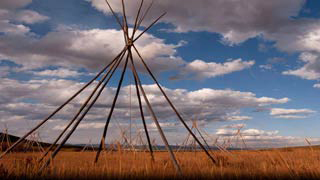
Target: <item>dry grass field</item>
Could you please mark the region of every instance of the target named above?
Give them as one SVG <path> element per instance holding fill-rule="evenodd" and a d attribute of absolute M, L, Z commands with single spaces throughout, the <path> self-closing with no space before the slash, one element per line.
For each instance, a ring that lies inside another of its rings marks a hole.
<path fill-rule="evenodd" d="M 99 161 L 95 166 L 93 162 L 95 156 L 95 152 L 72 152 L 64 151 L 59 154 L 51 165 L 44 171 L 39 173 L 38 171 L 41 164 L 37 163 L 40 154 L 36 152 L 23 153 L 23 152 L 12 153 L 0 160 L 0 179 L 49 179 L 53 178 L 58 179 L 94 179 L 92 178 L 101 179 L 113 178 L 122 179 L 135 179 L 139 178 L 150 179 L 164 179 L 169 178 L 180 179 L 178 178 L 203 179 L 209 178 L 212 179 L 265 179 L 300 179 L 304 178 L 313 179 L 320 179 L 320 149 L 298 148 L 291 149 L 281 149 L 254 151 L 233 151 L 229 153 L 223 152 L 213 152 L 219 161 L 219 165 L 213 165 L 207 158 L 203 152 L 176 152 L 177 158 L 181 166 L 183 173 L 183 177 L 177 175 L 169 158 L 167 152 L 156 152 L 154 164 L 150 159 L 148 152 L 128 152 L 124 151 L 104 152 Z"/>

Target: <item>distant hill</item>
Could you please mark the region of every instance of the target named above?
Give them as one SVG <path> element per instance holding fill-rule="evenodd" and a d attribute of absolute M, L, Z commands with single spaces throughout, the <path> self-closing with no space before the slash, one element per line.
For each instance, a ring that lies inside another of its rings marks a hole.
<path fill-rule="evenodd" d="M 16 151 L 38 151 L 42 149 L 40 148 L 47 148 L 51 145 L 50 143 L 42 142 L 38 142 L 31 140 L 25 139 L 13 150 Z M 4 151 L 6 149 L 15 142 L 19 140 L 21 138 L 15 135 L 5 134 L 1 132 L 0 132 L 0 150 Z M 82 150 L 83 146 L 73 145 L 66 144 L 63 148 L 63 150 L 72 150 L 77 151 Z"/>

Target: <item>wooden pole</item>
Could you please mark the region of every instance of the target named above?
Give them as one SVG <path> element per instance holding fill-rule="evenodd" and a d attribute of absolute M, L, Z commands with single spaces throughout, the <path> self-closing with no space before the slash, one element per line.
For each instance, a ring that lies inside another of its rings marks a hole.
<path fill-rule="evenodd" d="M 56 155 L 62 147 L 70 137 L 78 126 L 82 120 L 91 108 L 95 103 L 101 94 L 104 88 L 103 86 L 98 93 L 95 98 L 86 110 L 82 115 L 75 123 L 73 127 L 66 136 L 63 140 L 54 151 L 51 155 L 51 156 L 47 161 L 40 169 L 40 171 L 48 165 L 49 165 L 51 161 Z M 93 96 L 95 92 L 98 88 L 98 86 L 97 86 L 90 96 Z M 98 83 L 100 84 L 103 82 L 101 81 Z M 119 62 L 121 62 L 123 55 L 122 57 Z M 117 69 L 115 68 L 113 72 Z M 88 101 L 90 97 L 86 100 Z M 105 84 L 106 86 L 106 83 Z"/>
<path fill-rule="evenodd" d="M 82 106 L 78 112 L 74 117 L 64 129 L 56 139 L 50 146 L 38 161 L 39 162 L 41 162 L 47 155 L 57 143 L 61 138 L 63 135 L 69 128 L 74 122 L 78 117 L 82 111 L 91 99 L 94 96 L 90 96 L 90 97 Z M 113 63 L 109 70 L 107 72 L 100 81 L 96 87 L 99 87 L 106 78 L 108 77 L 107 81 L 106 81 L 104 86 L 99 90 L 102 91 L 111 78 L 116 69 L 120 63 L 120 62 L 119 58 L 123 59 L 122 58 L 125 52 L 123 50 L 120 55 L 121 56 L 115 57 L 116 61 L 113 61 Z M 112 70 L 112 72 L 110 76 L 109 75 Z M 95 93 L 96 91 L 92 92 Z M 116 67 L 116 68 L 113 67 L 117 66 Z"/>
<path fill-rule="evenodd" d="M 139 27 L 137 23 L 138 23 L 138 21 L 141 11 L 142 5 L 143 7 L 144 0 L 141 0 L 140 6 L 139 7 L 138 12 L 136 16 L 134 25 L 133 32 L 131 38 L 132 40 L 134 36 L 136 32 L 136 31 Z"/>
<path fill-rule="evenodd" d="M 149 5 L 147 9 L 141 18 L 142 19 L 139 19 L 138 25 L 137 27 L 138 29 L 145 18 L 149 11 L 153 5 L 154 4 L 154 0 L 152 0 L 152 1 Z"/>
<path fill-rule="evenodd" d="M 122 2 L 122 9 L 123 13 L 124 25 L 125 32 L 124 32 L 126 35 L 127 39 L 129 39 L 128 34 L 129 33 L 128 30 L 128 26 L 125 10 L 125 5 L 124 0 L 120 1 Z"/>
<path fill-rule="evenodd" d="M 154 112 L 143 88 L 141 84 L 141 82 L 137 72 L 136 71 L 133 60 L 131 59 L 130 58 L 133 69 L 133 72 L 136 79 L 140 88 L 142 94 L 144 98 L 148 108 L 151 114 L 162 139 L 169 153 L 171 159 L 176 170 L 178 174 L 182 175 L 182 172 L 180 167 L 170 146 L 164 134 L 160 125 Z M 129 50 L 129 54 L 131 53 L 131 49 L 129 47 L 128 52 Z"/>
<path fill-rule="evenodd" d="M 109 3 L 108 0 L 105 0 L 105 1 L 107 4 L 110 10 L 115 18 L 117 22 L 120 26 L 123 31 L 124 29 L 124 28 L 120 21 L 120 19 L 118 17 Z"/>
<path fill-rule="evenodd" d="M 152 146 L 149 135 L 147 127 L 145 120 L 144 114 L 143 110 L 142 105 L 140 94 L 138 86 L 137 78 L 135 77 L 134 72 L 133 65 L 130 67 L 132 68 L 132 72 L 134 77 L 135 84 L 137 97 L 138 98 L 139 106 L 141 117 L 143 124 L 146 136 L 148 143 L 149 148 L 151 157 L 151 160 L 154 161 L 154 158 Z M 133 58 L 131 52 L 130 55 L 130 60 L 133 61 Z"/>
<path fill-rule="evenodd" d="M 132 41 L 134 42 L 138 39 L 147 31 L 156 23 L 166 14 L 166 12 L 164 13 L 160 16 L 152 23 L 142 32 Z"/>
<path fill-rule="evenodd" d="M 216 161 L 210 154 L 202 144 L 199 140 L 194 134 L 185 122 L 168 97 L 160 85 L 151 71 L 140 54 L 134 44 L 133 47 L 138 55 L 144 66 L 147 70 L 150 75 L 159 88 L 163 95 L 178 117 L 181 122 L 193 137 L 197 142 L 202 149 L 204 150 L 207 155 L 215 165 L 217 163 Z"/>
<path fill-rule="evenodd" d="M 114 60 L 107 65 L 92 79 L 84 86 L 72 96 L 64 103 L 60 106 L 46 118 L 35 127 L 27 133 L 12 145 L 4 152 L 0 155 L 0 159 L 6 155 L 6 154 L 12 150 L 18 145 L 26 138 L 31 134 L 38 129 L 50 119 L 57 113 L 65 106 L 76 97 L 93 82 L 114 62 L 116 58 Z M 125 51 L 125 49 L 121 50 L 124 51 Z M 120 52 L 119 54 L 121 54 Z"/>
<path fill-rule="evenodd" d="M 108 127 L 112 114 L 114 110 L 115 105 L 117 101 L 117 100 L 121 87 L 124 77 L 124 75 L 126 71 L 127 66 L 129 57 L 129 52 L 128 52 L 124 67 L 122 72 L 121 77 L 119 81 L 115 97 L 114 97 L 112 105 L 106 122 L 103 133 L 100 144 L 99 148 L 97 152 L 96 157 L 94 162 L 97 163 L 102 147 L 104 144 L 107 131 Z"/>

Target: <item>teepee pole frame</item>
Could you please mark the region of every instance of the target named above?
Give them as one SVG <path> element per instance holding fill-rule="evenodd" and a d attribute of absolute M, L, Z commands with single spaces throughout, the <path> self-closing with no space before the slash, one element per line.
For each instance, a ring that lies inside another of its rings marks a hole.
<path fill-rule="evenodd" d="M 165 145 L 171 160 L 178 174 L 183 174 L 171 147 L 162 129 L 155 113 L 149 101 L 140 79 L 138 72 L 137 72 L 133 58 L 133 50 L 135 51 L 146 70 L 158 87 L 168 103 L 176 114 L 178 118 L 194 139 L 205 152 L 212 162 L 216 164 L 215 160 L 188 126 L 160 85 L 150 69 L 134 44 L 139 38 L 163 17 L 167 13 L 164 13 L 153 21 L 152 23 L 143 30 L 135 38 L 135 35 L 146 16 L 153 5 L 153 0 L 145 12 L 141 14 L 141 10 L 145 0 L 141 0 L 141 2 L 135 19 L 134 26 L 131 36 L 129 36 L 129 30 L 124 0 L 121 0 L 122 6 L 122 19 L 119 18 L 112 8 L 108 1 L 106 0 L 106 2 L 117 22 L 122 29 L 125 42 L 125 46 L 121 52 L 107 65 L 89 82 L 77 92 L 45 119 L 34 128 L 21 138 L 2 154 L 1 153 L 0 158 L 13 149 L 27 137 L 43 125 L 66 105 L 68 104 L 85 89 L 96 80 L 109 68 L 109 69 L 101 78 L 99 82 L 75 115 L 69 122 L 65 129 L 60 134 L 54 142 L 47 150 L 41 158 L 40 161 L 56 146 L 52 153 L 45 163 L 41 166 L 40 171 L 49 165 L 77 128 L 78 126 L 96 102 L 119 66 L 126 56 L 121 75 L 118 84 L 117 89 L 112 102 L 101 138 L 100 145 L 95 158 L 95 162 L 99 160 L 100 153 L 105 146 L 105 142 L 108 128 L 113 114 L 122 85 L 128 64 L 130 60 L 131 69 L 135 82 L 136 92 L 138 100 L 141 117 L 145 132 L 148 142 L 151 158 L 154 162 L 154 156 L 152 146 L 149 135 L 142 106 L 140 94 L 141 93 L 162 140 Z M 64 137 L 61 142 L 57 145 L 58 141 L 64 136 Z M 70 131 L 65 135 L 64 135 L 68 129 Z"/>

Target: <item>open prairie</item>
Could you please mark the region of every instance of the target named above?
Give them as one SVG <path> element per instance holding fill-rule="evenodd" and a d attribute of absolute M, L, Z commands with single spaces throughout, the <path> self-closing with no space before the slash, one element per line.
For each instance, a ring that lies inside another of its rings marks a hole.
<path fill-rule="evenodd" d="M 53 178 L 63 179 L 67 178 L 78 179 L 90 179 L 94 178 L 99 179 L 113 178 L 122 179 L 134 179 L 138 178 L 151 179 L 181 178 L 200 179 L 204 179 L 208 178 L 213 179 L 284 179 L 288 178 L 293 179 L 299 179 L 303 178 L 316 179 L 320 178 L 320 171 L 319 167 L 320 159 L 320 149 L 314 148 L 292 148 L 288 149 L 259 150 L 251 150 L 224 152 L 212 152 L 220 164 L 214 165 L 203 152 L 175 152 L 183 172 L 183 176 L 177 175 L 173 166 L 170 160 L 167 152 L 155 152 L 155 162 L 152 162 L 148 152 L 134 152 L 122 151 L 104 152 L 96 165 L 92 164 L 96 153 L 90 151 L 82 152 L 62 151 L 49 167 L 42 172 L 38 172 L 41 165 L 37 160 L 41 154 L 37 152 L 29 152 L 25 153 L 21 152 L 16 153 L 12 153 L 0 160 L 0 174 L 2 179 L 12 179 L 16 178 L 33 179 L 47 179 Z"/>

